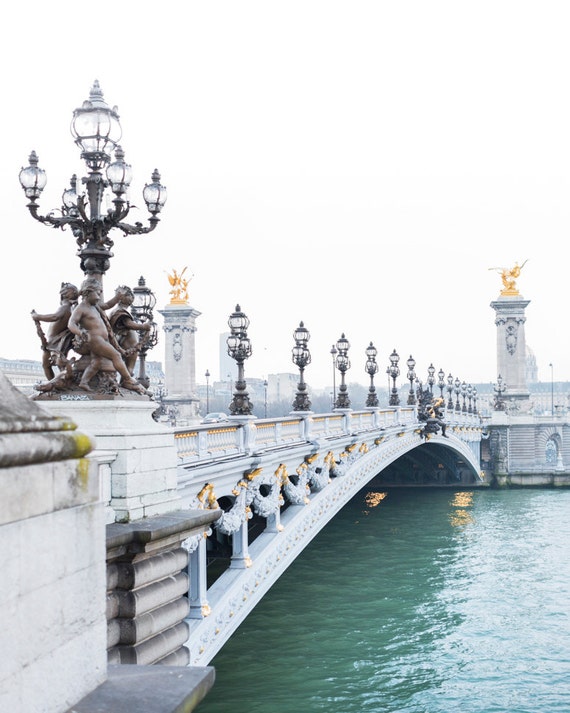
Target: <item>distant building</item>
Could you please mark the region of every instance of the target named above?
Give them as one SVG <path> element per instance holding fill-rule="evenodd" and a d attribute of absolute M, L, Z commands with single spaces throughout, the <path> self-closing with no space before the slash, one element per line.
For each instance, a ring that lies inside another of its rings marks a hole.
<path fill-rule="evenodd" d="M 222 382 L 234 381 L 237 377 L 237 367 L 236 363 L 229 355 L 227 349 L 227 339 L 230 335 L 229 331 L 219 335 L 219 380 Z"/>

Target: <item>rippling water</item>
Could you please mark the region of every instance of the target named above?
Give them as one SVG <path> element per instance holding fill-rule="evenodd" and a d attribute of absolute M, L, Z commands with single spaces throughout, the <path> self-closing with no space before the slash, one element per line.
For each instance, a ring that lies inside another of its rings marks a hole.
<path fill-rule="evenodd" d="M 286 572 L 212 662 L 216 669 L 216 685 L 196 711 L 200 713 L 388 713 L 570 713 L 570 492 L 549 490 L 460 491 L 426 489 L 393 491 L 375 506 L 364 490 L 336 516 Z"/>

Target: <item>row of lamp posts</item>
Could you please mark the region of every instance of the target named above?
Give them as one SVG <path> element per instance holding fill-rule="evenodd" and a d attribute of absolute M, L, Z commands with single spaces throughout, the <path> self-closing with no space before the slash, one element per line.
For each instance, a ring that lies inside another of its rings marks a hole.
<path fill-rule="evenodd" d="M 244 375 L 244 362 L 252 353 L 251 343 L 247 335 L 249 320 L 237 304 L 235 312 L 231 314 L 228 323 L 231 331 L 227 339 L 228 355 L 237 362 L 238 373 L 234 394 L 229 408 L 231 415 L 251 415 L 253 407 L 248 397 Z M 297 412 L 310 411 L 311 404 L 304 376 L 305 368 L 312 362 L 308 344 L 311 335 L 302 321 L 293 334 L 295 345 L 292 350 L 292 360 L 299 370 L 300 375 L 299 382 L 292 409 Z M 345 379 L 346 373 L 351 366 L 348 354 L 351 345 L 343 332 L 330 351 L 333 364 L 333 409 L 349 409 L 351 404 Z M 446 379 L 444 370 L 440 369 L 437 375 L 437 386 L 440 391 L 440 398 L 444 400 L 444 391 L 447 385 L 449 397 L 446 408 L 467 413 L 477 413 L 477 391 L 475 387 L 449 375 Z M 366 403 L 367 407 L 374 408 L 379 405 L 373 378 L 378 373 L 377 348 L 371 342 L 365 351 L 366 355 L 365 372 L 371 377 Z M 387 373 L 392 382 L 389 405 L 397 407 L 400 403 L 397 379 L 400 374 L 400 357 L 394 348 L 389 358 Z M 415 373 L 416 362 L 411 355 L 407 361 L 407 378 L 410 382 L 410 389 L 407 401 L 408 405 L 415 405 L 417 401 L 414 385 L 422 387 Z M 431 395 L 436 384 L 435 367 L 431 363 L 428 369 L 427 383 Z M 338 394 L 336 388 L 336 373 L 337 369 L 341 376 Z M 267 384 L 265 380 L 265 412 L 267 409 Z M 455 404 L 452 397 L 455 392 L 456 398 Z M 462 405 L 458 398 L 462 395 Z"/>

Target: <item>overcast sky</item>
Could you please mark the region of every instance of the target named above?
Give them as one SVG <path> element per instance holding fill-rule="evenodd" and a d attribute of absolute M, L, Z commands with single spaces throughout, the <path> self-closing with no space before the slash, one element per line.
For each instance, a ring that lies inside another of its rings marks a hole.
<path fill-rule="evenodd" d="M 34 148 L 49 179 L 40 203 L 42 213 L 59 208 L 71 174 L 86 175 L 68 127 L 74 110 L 87 98 L 93 81 L 98 78 L 107 104 L 119 106 L 126 159 L 134 168 L 131 221 L 148 219 L 140 191 L 156 166 L 170 194 L 160 224 L 151 235 L 125 237 L 115 230 L 114 258 L 105 280 L 106 297 L 120 284 L 134 285 L 142 274 L 163 308 L 169 301 L 168 272 L 189 268 L 191 305 L 202 313 L 197 322 L 197 379 L 208 369 L 218 379 L 218 341 L 237 302 L 249 317 L 253 354 L 246 366 L 246 377 L 295 370 L 291 362 L 292 333 L 301 319 L 310 331 L 312 363 L 306 370 L 306 382 L 319 387 L 332 383 L 330 347 L 344 331 L 351 344 L 349 381 L 367 382 L 364 350 L 371 340 L 377 348 L 382 382 L 391 350 L 416 358 L 420 378 L 431 364 L 468 382 L 496 381 L 496 330 L 491 303 L 503 288 L 499 273 L 489 269 L 527 261 L 517 284 L 528 304 L 526 338 L 536 357 L 541 381 L 549 381 L 552 362 L 555 380 L 570 380 L 567 269 L 570 225 L 570 5 L 566 2 L 464 2 L 322 1 L 77 3 L 32 1 L 15 5 L 3 20 L 2 65 L 3 241 L 0 281 L 5 325 L 0 344 L 0 357 L 40 359 L 40 345 L 29 311 L 54 311 L 61 281 L 82 282 L 73 234 L 44 226 L 30 218 L 17 174 Z M 148 357 L 163 360 L 162 343 Z"/>

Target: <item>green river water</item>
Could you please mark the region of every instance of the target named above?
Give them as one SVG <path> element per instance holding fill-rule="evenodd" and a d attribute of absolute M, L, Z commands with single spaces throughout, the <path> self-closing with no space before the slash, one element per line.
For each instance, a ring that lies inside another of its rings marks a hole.
<path fill-rule="evenodd" d="M 243 623 L 211 664 L 216 668 L 216 683 L 196 713 L 570 713 L 570 491 L 532 489 L 500 491 L 484 489 L 469 491 L 430 489 L 392 490 L 381 500 L 378 488 L 370 487 L 355 497 L 308 546 Z"/>

